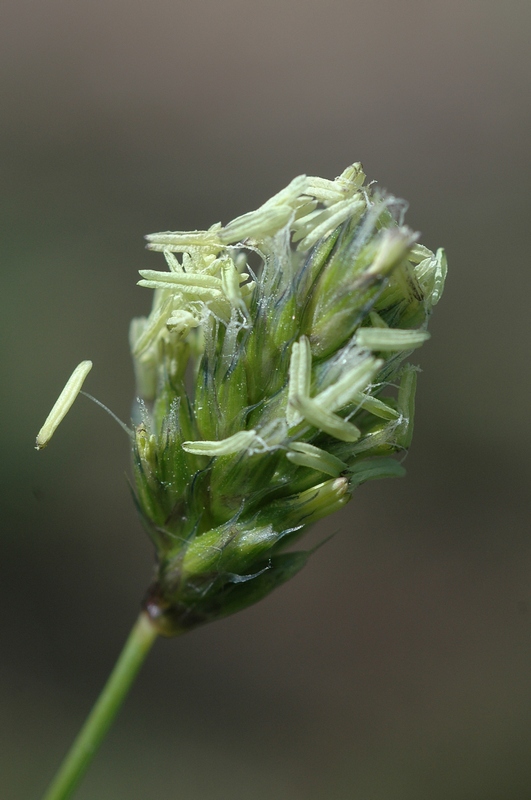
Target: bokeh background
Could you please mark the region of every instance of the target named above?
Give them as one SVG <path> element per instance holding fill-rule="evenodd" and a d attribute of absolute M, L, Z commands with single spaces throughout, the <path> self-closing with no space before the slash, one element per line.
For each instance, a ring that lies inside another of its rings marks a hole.
<path fill-rule="evenodd" d="M 257 607 L 179 640 L 158 642 L 123 712 L 80 789 L 78 800 L 262 800 L 524 800 L 531 797 L 531 542 L 529 527 L 531 216 L 531 6 L 528 0 L 268 0 L 106 0 L 4 0 L 0 30 L 2 342 L 0 601 L 0 797 L 37 800 L 94 700 L 128 632 L 151 574 L 152 552 L 133 508 L 126 479 L 129 463 L 128 442 L 116 423 L 81 397 L 46 452 L 33 451 L 34 436 L 73 366 L 86 357 L 95 362 L 86 388 L 127 420 L 134 389 L 127 340 L 129 319 L 148 310 L 151 294 L 135 286 L 137 269 L 162 266 L 161 257 L 144 251 L 142 235 L 156 230 L 200 228 L 254 208 L 300 172 L 333 178 L 354 160 L 362 160 L 369 178 L 411 202 L 407 220 L 431 247 L 446 246 L 451 270 L 446 293 L 431 326 L 433 338 L 421 351 L 416 431 L 405 480 L 365 485 L 344 511 L 314 530 L 310 543 L 338 530 L 299 576 Z"/>

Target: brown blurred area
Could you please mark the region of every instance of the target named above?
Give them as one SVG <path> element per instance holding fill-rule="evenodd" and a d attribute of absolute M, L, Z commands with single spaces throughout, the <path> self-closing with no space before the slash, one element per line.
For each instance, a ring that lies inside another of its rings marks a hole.
<path fill-rule="evenodd" d="M 531 797 L 531 547 L 529 524 L 531 215 L 530 0 L 401 0 L 245 2 L 238 0 L 76 2 L 5 0 L 0 31 L 2 334 L 0 602 L 0 797 L 38 799 L 100 688 L 133 621 L 151 573 L 152 552 L 133 509 L 127 482 L 128 443 L 117 424 L 81 397 L 45 453 L 33 451 L 34 437 L 73 366 L 86 357 L 95 362 L 86 388 L 127 421 L 134 390 L 127 340 L 128 320 L 149 308 L 149 293 L 135 286 L 138 268 L 161 266 L 160 256 L 144 251 L 142 235 L 156 230 L 200 228 L 254 208 L 300 172 L 332 177 L 360 159 L 370 179 L 411 202 L 407 220 L 429 247 L 446 246 L 451 270 L 445 295 L 432 321 L 432 339 L 421 351 L 416 431 L 405 480 L 362 486 L 347 509 L 314 530 L 309 544 L 338 531 L 298 577 L 257 607 L 179 640 L 158 642 L 115 727 L 76 796 L 80 800 L 244 800 L 524 800 Z"/>

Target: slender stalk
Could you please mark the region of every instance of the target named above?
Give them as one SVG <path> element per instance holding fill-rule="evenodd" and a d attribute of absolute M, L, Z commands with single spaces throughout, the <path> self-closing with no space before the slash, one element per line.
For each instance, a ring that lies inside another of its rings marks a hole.
<path fill-rule="evenodd" d="M 141 613 L 133 627 L 115 666 L 85 723 L 64 759 L 43 800 L 66 800 L 71 795 L 87 769 L 119 710 L 157 636 L 156 631 L 145 613 Z"/>

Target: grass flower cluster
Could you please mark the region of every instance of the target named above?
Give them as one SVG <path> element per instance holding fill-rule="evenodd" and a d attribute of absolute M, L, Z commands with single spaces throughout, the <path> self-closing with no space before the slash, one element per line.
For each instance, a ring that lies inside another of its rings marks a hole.
<path fill-rule="evenodd" d="M 371 479 L 403 475 L 401 463 L 412 437 L 417 369 L 407 361 L 411 353 L 428 339 L 428 319 L 443 290 L 447 263 L 442 249 L 435 253 L 418 243 L 416 234 L 402 224 L 405 203 L 366 184 L 361 164 L 353 164 L 334 181 L 301 175 L 257 210 L 203 231 L 158 233 L 147 236 L 149 249 L 163 253 L 167 268 L 142 270 L 139 285 L 155 291 L 150 315 L 132 321 L 130 337 L 138 393 L 132 428 L 123 425 L 132 443 L 135 497 L 139 511 L 156 550 L 156 570 L 140 615 L 108 681 L 45 796 L 45 800 L 65 800 L 70 797 L 116 715 L 157 635 L 174 636 L 249 606 L 295 575 L 306 563 L 309 553 L 292 547 L 311 523 L 345 506 L 357 486 Z M 93 363 L 84 360 L 73 373 L 37 437 L 37 450 L 45 447 L 83 385 Z"/>
<path fill-rule="evenodd" d="M 404 204 L 367 186 L 361 164 L 353 164 L 334 181 L 301 175 L 257 210 L 204 231 L 157 233 L 147 237 L 149 249 L 163 252 L 167 270 L 142 270 L 140 285 L 155 291 L 150 316 L 133 320 L 130 336 L 140 398 L 134 440 L 134 470 L 139 509 L 157 552 L 157 574 L 145 607 L 161 634 L 178 633 L 250 605 L 296 573 L 306 562 L 307 552 L 285 552 L 309 525 L 345 505 L 358 485 L 370 479 L 402 475 L 402 466 L 392 455 L 406 452 L 412 435 L 416 371 L 406 358 L 429 337 L 426 328 L 431 311 L 441 296 L 446 270 L 444 251 L 434 253 L 418 243 L 416 234 L 400 223 Z"/>

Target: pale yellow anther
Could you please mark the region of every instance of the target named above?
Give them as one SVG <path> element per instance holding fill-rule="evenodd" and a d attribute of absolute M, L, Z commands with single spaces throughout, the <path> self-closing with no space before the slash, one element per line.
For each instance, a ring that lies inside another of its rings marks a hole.
<path fill-rule="evenodd" d="M 93 365 L 89 359 L 80 363 L 76 368 L 67 382 L 39 432 L 36 439 L 36 449 L 41 450 L 48 444 L 57 428 L 68 412 L 79 393 L 85 380 Z"/>
<path fill-rule="evenodd" d="M 384 362 L 368 356 L 355 366 L 348 370 L 333 384 L 322 391 L 314 399 L 316 404 L 329 412 L 334 412 L 355 401 L 361 391 L 367 388 L 382 366 Z"/>
<path fill-rule="evenodd" d="M 356 342 L 359 347 L 368 349 L 374 351 L 398 352 L 417 348 L 421 346 L 426 340 L 430 338 L 430 334 L 426 331 L 384 328 L 360 328 L 356 334 Z"/>
<path fill-rule="evenodd" d="M 291 462 L 301 466 L 305 466 L 332 476 L 333 477 L 339 477 L 340 473 L 348 468 L 348 465 L 330 453 L 322 449 L 305 442 L 295 442 L 291 444 L 286 456 Z"/>
<path fill-rule="evenodd" d="M 292 350 L 289 370 L 288 403 L 286 411 L 286 420 L 289 427 L 296 425 L 302 420 L 302 416 L 292 401 L 294 397 L 304 397 L 309 396 L 311 383 L 311 373 L 312 359 L 309 341 L 306 336 L 301 336 L 300 340 L 292 345 Z"/>
<path fill-rule="evenodd" d="M 339 416 L 326 410 L 316 403 L 316 401 L 308 397 L 300 397 L 296 396 L 290 401 L 301 414 L 307 422 L 317 428 L 342 441 L 349 442 L 354 442 L 358 440 L 360 436 L 360 431 L 356 426 Z"/>
<path fill-rule="evenodd" d="M 185 451 L 192 454 L 203 455 L 212 457 L 216 456 L 229 455 L 248 449 L 258 438 L 255 430 L 241 431 L 225 439 L 216 441 L 208 440 L 185 441 L 182 446 Z"/>

